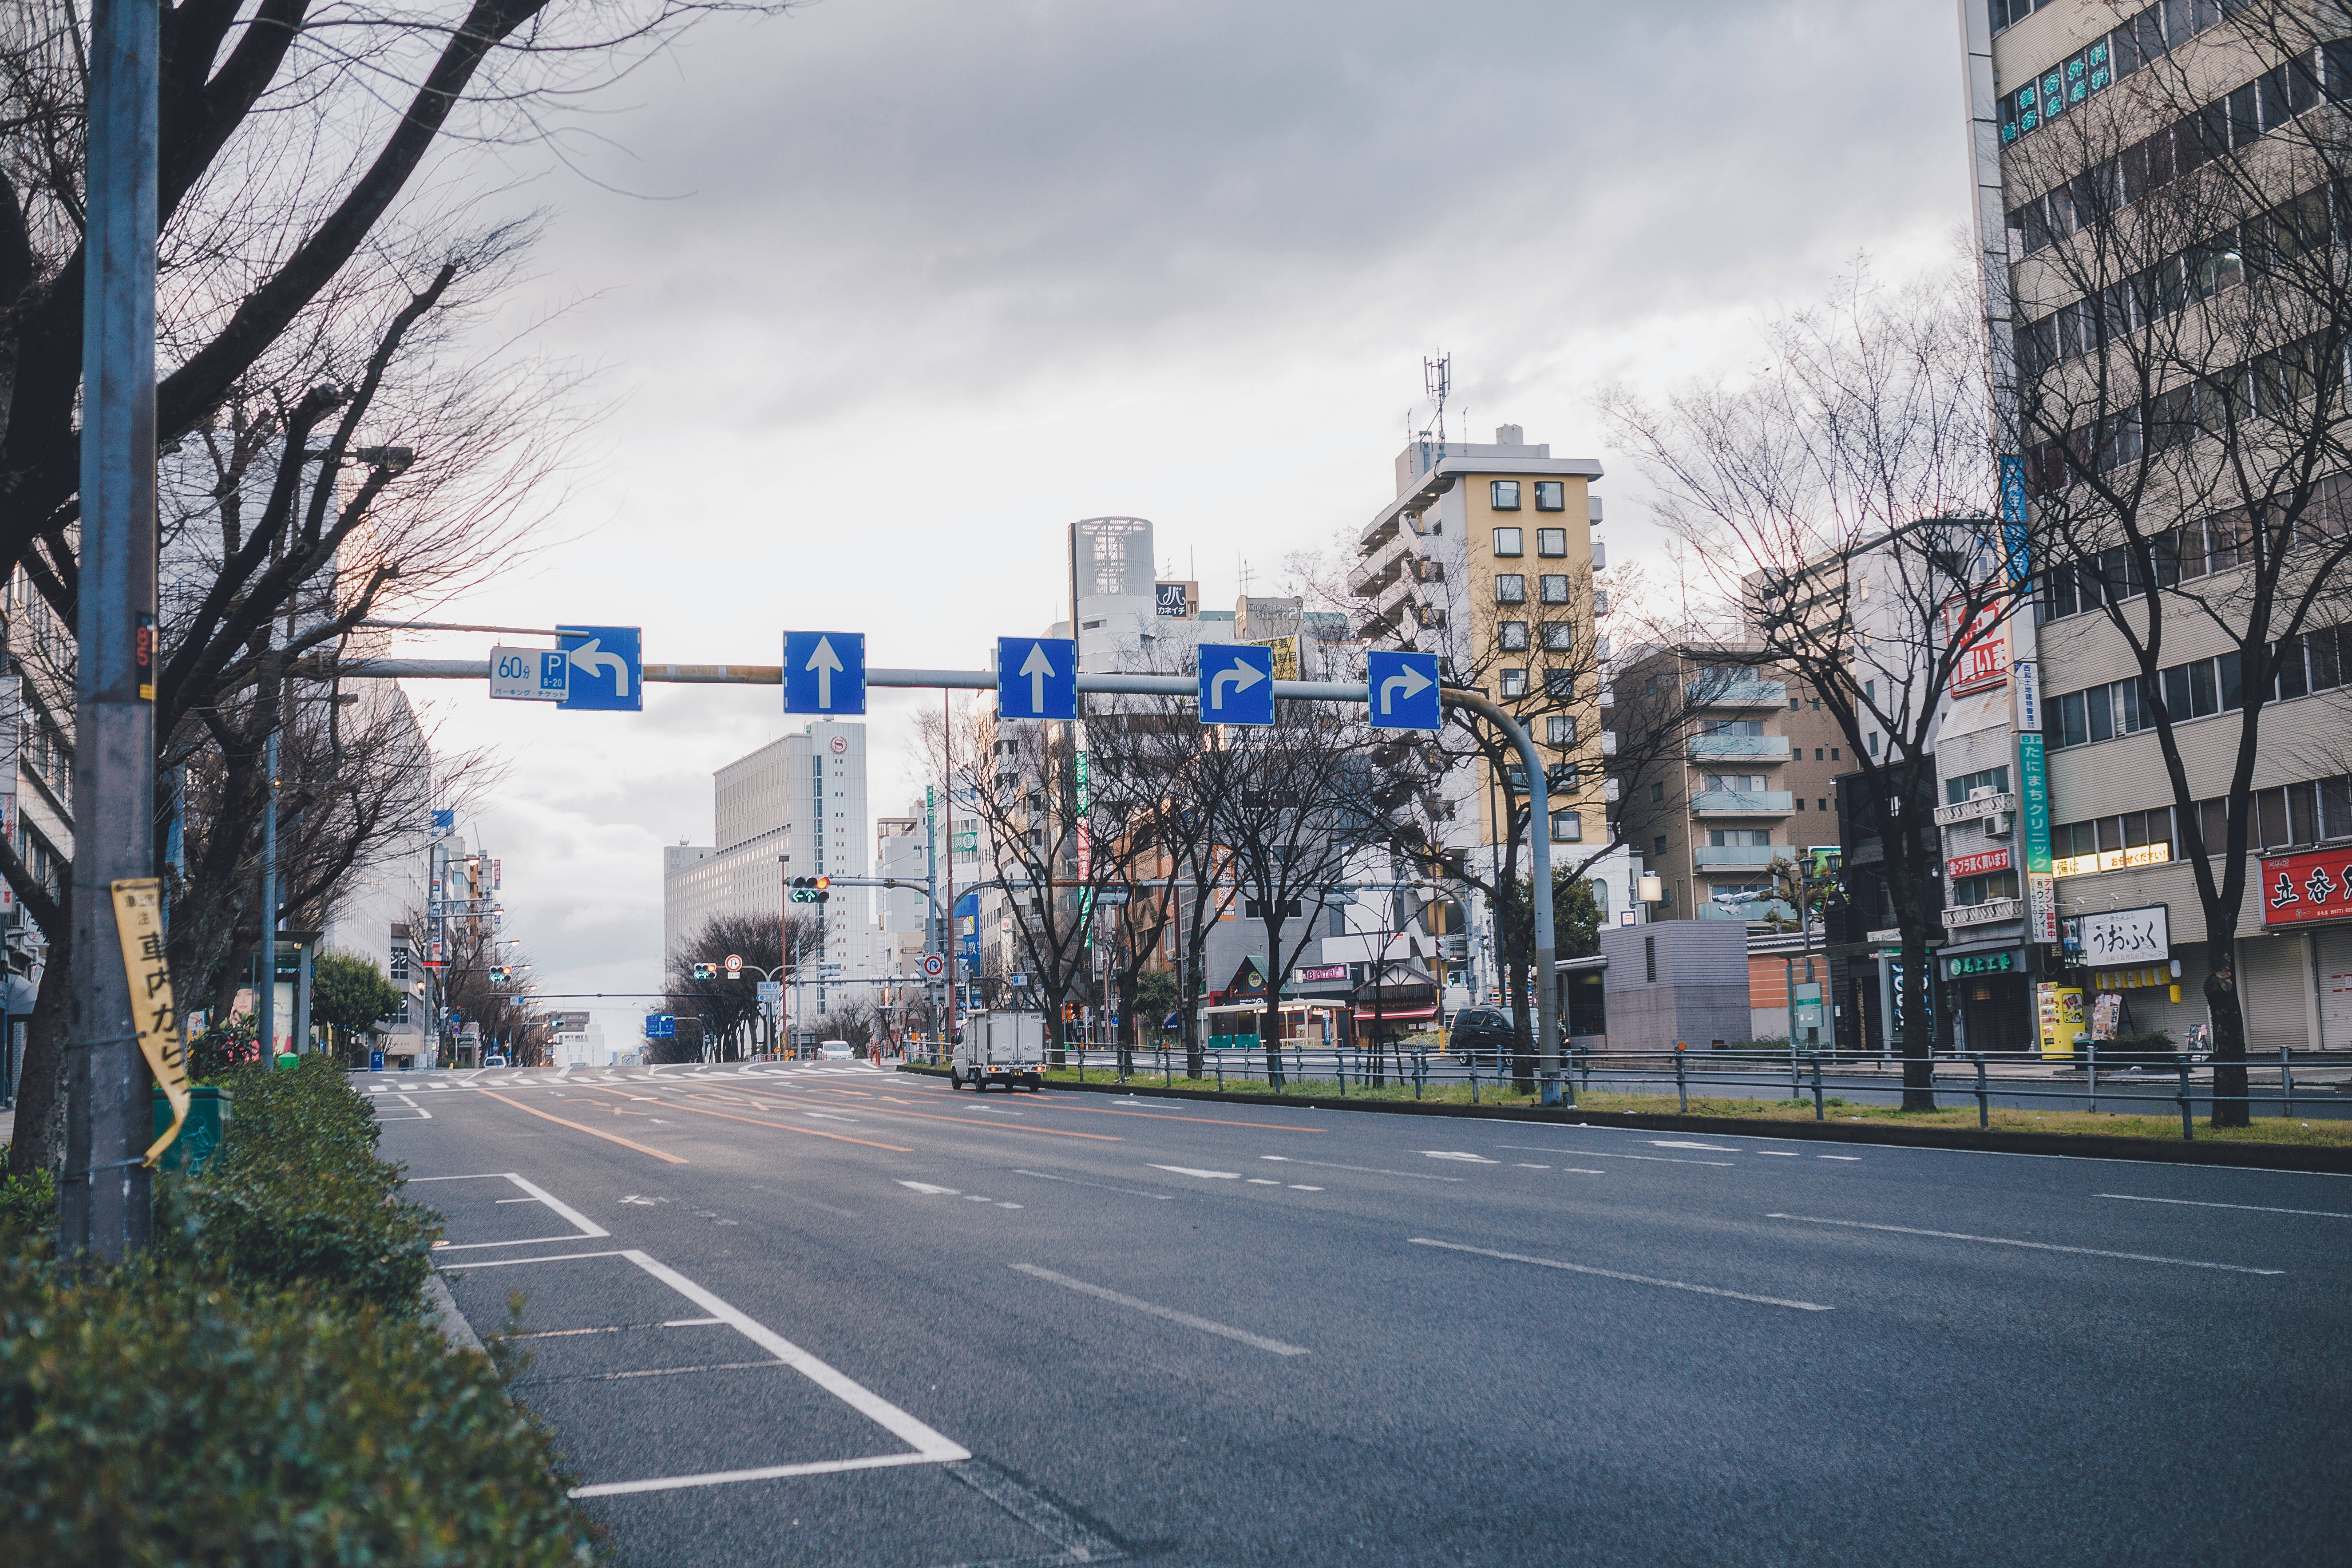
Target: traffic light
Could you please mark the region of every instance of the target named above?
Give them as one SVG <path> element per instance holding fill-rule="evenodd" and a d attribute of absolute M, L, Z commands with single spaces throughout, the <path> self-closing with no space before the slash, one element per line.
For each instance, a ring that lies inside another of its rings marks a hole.
<path fill-rule="evenodd" d="M 709 981 L 718 978 L 719 967 L 716 963 L 696 963 L 691 965 L 691 977 L 697 981 Z"/>
<path fill-rule="evenodd" d="M 494 986 L 503 987 L 509 984 L 511 971 L 508 966 L 493 966 L 488 969 L 489 983 Z"/>
<path fill-rule="evenodd" d="M 789 882 L 789 899 L 791 902 L 823 904 L 829 900 L 830 877 L 795 877 Z"/>

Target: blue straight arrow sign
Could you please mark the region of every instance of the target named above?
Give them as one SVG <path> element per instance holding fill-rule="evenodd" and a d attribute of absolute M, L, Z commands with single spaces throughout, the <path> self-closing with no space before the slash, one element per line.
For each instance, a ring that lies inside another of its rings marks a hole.
<path fill-rule="evenodd" d="M 1268 726 L 1274 724 L 1273 674 L 1274 649 L 1240 644 L 1202 644 L 1199 648 L 1198 680 L 1199 701 L 1202 721 Z"/>
<path fill-rule="evenodd" d="M 863 633 L 785 632 L 782 657 L 783 709 L 787 713 L 825 716 L 861 715 L 866 712 L 866 656 Z"/>
<path fill-rule="evenodd" d="M 1076 644 L 1071 639 L 1003 637 L 998 642 L 998 712 L 1004 719 L 1070 721 L 1076 717 Z"/>
<path fill-rule="evenodd" d="M 1370 721 L 1371 728 L 1434 731 L 1444 726 L 1437 654 L 1374 651 L 1367 655 Z"/>

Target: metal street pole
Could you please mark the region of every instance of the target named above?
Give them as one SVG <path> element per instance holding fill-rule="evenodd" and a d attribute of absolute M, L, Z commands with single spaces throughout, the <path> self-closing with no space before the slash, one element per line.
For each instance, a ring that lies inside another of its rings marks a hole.
<path fill-rule="evenodd" d="M 156 0 L 97 0 L 92 8 L 89 68 L 79 511 L 81 521 L 74 780 L 76 844 L 70 928 L 67 1156 L 59 1204 L 60 1254 L 116 1261 L 145 1248 L 152 1236 L 152 1185 L 139 1154 L 150 1139 L 150 1077 L 135 1038 L 129 984 L 115 928 L 110 883 L 153 875 L 153 693 L 157 564 L 154 374 L 158 113 L 158 13 Z"/>
<path fill-rule="evenodd" d="M 277 867 L 277 832 L 279 757 L 279 731 L 274 723 L 265 742 L 266 808 L 264 821 L 259 908 L 262 931 L 259 938 L 260 967 L 257 1010 L 261 1053 L 264 1061 L 274 1061 L 277 1052 L 275 1038 L 275 991 L 278 891 Z"/>

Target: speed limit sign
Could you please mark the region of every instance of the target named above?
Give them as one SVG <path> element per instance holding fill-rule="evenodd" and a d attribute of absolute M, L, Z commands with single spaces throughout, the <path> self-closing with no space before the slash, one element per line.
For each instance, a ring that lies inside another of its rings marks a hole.
<path fill-rule="evenodd" d="M 940 954 L 925 954 L 921 961 L 921 973 L 926 978 L 935 980 L 943 976 L 946 970 L 946 961 Z"/>

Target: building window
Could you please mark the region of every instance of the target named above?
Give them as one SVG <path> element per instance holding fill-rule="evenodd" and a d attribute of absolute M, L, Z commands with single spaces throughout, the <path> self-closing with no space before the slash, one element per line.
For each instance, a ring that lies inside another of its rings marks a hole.
<path fill-rule="evenodd" d="M 1667 838 L 1664 834 L 1654 837 L 1652 854 L 1654 858 L 1664 858 L 1667 852 Z"/>
<path fill-rule="evenodd" d="M 1528 627 L 1527 621 L 1507 620 L 1497 623 L 1498 647 L 1505 651 L 1525 652 L 1529 648 Z"/>
<path fill-rule="evenodd" d="M 1575 679 L 1572 671 L 1547 669 L 1544 676 L 1544 690 L 1546 697 L 1557 700 L 1571 700 L 1575 695 Z"/>
<path fill-rule="evenodd" d="M 1493 510 L 1520 510 L 1520 483 L 1516 480 L 1498 479 L 1490 482 L 1490 504 Z M 1512 553 L 1518 553 L 1515 544 Z"/>
<path fill-rule="evenodd" d="M 1946 782 L 1947 803 L 1957 805 L 1969 799 L 1976 789 L 1986 788 L 1997 794 L 2010 793 L 2010 770 L 2005 764 L 1995 767 L 1949 778 Z"/>
<path fill-rule="evenodd" d="M 1498 574 L 1495 578 L 1496 602 L 1501 605 L 1520 605 L 1526 602 L 1525 575 L 1520 574 Z"/>
<path fill-rule="evenodd" d="M 1572 715 L 1551 715 L 1547 718 L 1547 742 L 1556 747 L 1570 746 L 1577 742 L 1577 721 Z"/>
<path fill-rule="evenodd" d="M 1869 750 L 1871 754 L 1876 757 L 1880 752 L 1880 746 L 1881 737 L 1878 732 L 1871 732 L 1868 737 Z"/>
<path fill-rule="evenodd" d="M 1572 810 L 1559 810 L 1551 813 L 1551 840 L 1556 843 L 1581 843 L 1583 837 L 1581 816 L 1579 812 Z"/>
<path fill-rule="evenodd" d="M 1567 533 L 1563 528 L 1538 528 L 1538 555 L 1549 558 L 1561 558 L 1567 555 Z"/>
<path fill-rule="evenodd" d="M 1575 794 L 1580 785 L 1580 769 L 1577 763 L 1571 762 L 1548 764 L 1546 770 L 1547 791 L 1551 794 Z"/>
<path fill-rule="evenodd" d="M 1664 802 L 1664 785 L 1663 781 L 1654 782 L 1651 787 L 1651 800 L 1654 803 Z"/>
<path fill-rule="evenodd" d="M 1500 670 L 1500 694 L 1506 698 L 1516 698 L 1525 696 L 1527 688 L 1527 670 L 1523 668 L 1505 668 Z"/>
<path fill-rule="evenodd" d="M 1547 622 L 1543 627 L 1543 646 L 1547 651 L 1570 651 L 1574 645 L 1574 627 L 1571 622 Z"/>
<path fill-rule="evenodd" d="M 1841 750 L 1832 746 L 1830 750 L 1830 760 L 1834 761 L 1841 759 Z"/>
<path fill-rule="evenodd" d="M 1980 905 L 1993 900 L 2015 899 L 2018 895 L 2015 871 L 2010 870 L 1983 876 L 1960 879 L 1952 883 L 1953 903 L 1963 906 Z"/>
<path fill-rule="evenodd" d="M 1536 509 L 1542 511 L 1559 511 L 1565 510 L 1564 490 L 1564 480 L 1538 480 L 1534 482 Z"/>
<path fill-rule="evenodd" d="M 1540 602 L 1547 605 L 1565 605 L 1570 603 L 1568 576 L 1561 574 L 1545 574 L 1538 577 Z"/>
<path fill-rule="evenodd" d="M 1493 531 L 1493 547 L 1495 556 L 1515 558 L 1523 555 L 1523 530 L 1514 527 L 1496 528 Z"/>

